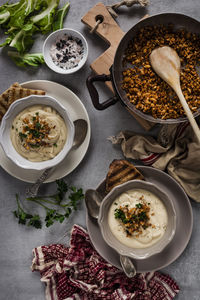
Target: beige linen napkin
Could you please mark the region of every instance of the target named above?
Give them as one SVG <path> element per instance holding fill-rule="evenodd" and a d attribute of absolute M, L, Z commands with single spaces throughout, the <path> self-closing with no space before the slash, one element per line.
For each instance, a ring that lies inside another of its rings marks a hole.
<path fill-rule="evenodd" d="M 122 131 L 116 136 L 108 138 L 114 144 L 120 144 L 125 157 L 127 158 L 138 159 L 142 161 L 146 165 L 150 165 L 161 170 L 165 171 L 179 182 L 189 196 L 200 203 L 200 146 L 197 141 L 192 129 L 189 123 L 182 123 L 178 125 L 166 125 L 162 126 L 157 139 L 149 136 L 141 135 L 128 131 Z"/>

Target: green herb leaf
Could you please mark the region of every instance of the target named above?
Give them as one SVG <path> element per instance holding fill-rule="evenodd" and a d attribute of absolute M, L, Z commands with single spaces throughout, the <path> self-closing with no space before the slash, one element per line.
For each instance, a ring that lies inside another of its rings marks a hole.
<path fill-rule="evenodd" d="M 4 9 L 0 12 L 0 24 L 3 24 L 7 22 L 10 17 L 10 12 L 8 10 Z"/>
<path fill-rule="evenodd" d="M 14 216 L 18 219 L 18 223 L 24 225 L 26 225 L 26 223 L 28 219 L 29 221 L 27 225 L 29 226 L 32 226 L 36 228 L 41 228 L 41 224 L 40 217 L 37 215 L 32 216 L 34 215 L 25 212 L 20 204 L 19 198 L 17 194 L 16 196 L 17 206 L 17 210 L 15 211 L 13 211 Z"/>
<path fill-rule="evenodd" d="M 124 224 L 127 223 L 127 220 L 124 212 L 120 209 L 115 209 L 115 211 L 114 215 L 116 219 L 120 219 Z"/>
<path fill-rule="evenodd" d="M 21 132 L 19 132 L 19 136 L 21 140 L 22 142 L 23 140 L 23 139 L 27 137 L 27 135 Z"/>
<path fill-rule="evenodd" d="M 43 0 L 43 2 L 46 6 L 46 9 L 44 10 L 40 13 L 32 17 L 31 16 L 31 21 L 36 24 L 40 31 L 44 34 L 51 30 L 54 19 L 55 13 L 56 13 L 56 9 L 59 3 L 59 0 Z"/>
<path fill-rule="evenodd" d="M 68 186 L 65 181 L 61 179 L 56 181 L 57 187 L 56 193 L 52 195 L 48 196 L 42 196 L 44 197 L 38 196 L 34 197 L 26 198 L 27 201 L 31 201 L 38 205 L 42 206 L 46 212 L 45 223 L 48 228 L 55 223 L 53 222 L 58 222 L 63 223 L 65 219 L 69 217 L 73 210 L 76 210 L 78 205 L 79 201 L 83 199 L 84 195 L 82 189 L 78 189 L 74 186 L 70 188 L 70 193 L 68 198 L 69 198 L 68 202 L 61 203 L 64 199 L 65 196 L 68 191 Z M 17 218 L 19 223 L 37 228 L 42 228 L 42 223 L 41 219 L 39 215 L 32 215 L 25 212 L 22 208 L 19 201 L 18 196 L 16 196 L 18 207 L 13 213 L 16 218 Z M 56 208 L 52 208 L 51 206 L 56 206 Z M 64 213 L 60 212 L 62 211 L 64 210 Z"/>
<path fill-rule="evenodd" d="M 143 206 L 141 203 L 139 203 L 135 205 L 137 209 L 138 207 L 140 210 Z"/>
<path fill-rule="evenodd" d="M 27 64 L 33 66 L 39 66 L 40 63 L 45 63 L 42 55 L 29 54 L 23 55 L 26 52 L 32 47 L 34 40 L 34 35 L 39 32 L 45 34 L 52 30 L 52 27 L 60 29 L 63 25 L 63 20 L 69 9 L 69 2 L 62 8 L 58 9 L 59 0 L 20 0 L 19 2 L 11 4 L 6 3 L 0 7 L 0 27 L 4 28 L 4 33 L 8 35 L 5 41 L 0 46 L 1 47 L 8 45 L 15 48 L 18 52 L 9 54 L 12 58 L 15 63 L 19 66 L 26 66 Z M 55 27 L 53 25 L 55 21 Z"/>
<path fill-rule="evenodd" d="M 70 205 L 72 206 L 74 210 L 77 210 L 77 206 L 78 202 L 84 198 L 83 190 L 82 189 L 78 189 L 77 191 L 77 188 L 73 186 L 74 187 L 69 188 L 73 191 L 72 192 L 69 196 L 69 198 L 71 201 L 70 200 Z"/>
<path fill-rule="evenodd" d="M 66 211 L 65 216 L 67 218 L 68 218 L 72 211 L 73 210 L 69 207 L 67 207 L 65 211 Z"/>
<path fill-rule="evenodd" d="M 28 223 L 28 226 L 32 226 L 38 229 L 41 229 L 42 227 L 42 223 L 39 215 L 36 215 L 32 216 L 32 217 Z"/>
<path fill-rule="evenodd" d="M 56 213 L 56 210 L 52 209 L 48 209 L 47 212 L 45 219 L 46 225 L 46 227 L 48 227 L 52 225 L 53 225 L 54 221 L 54 217 Z"/>
<path fill-rule="evenodd" d="M 41 127 L 41 125 L 38 121 L 35 125 L 35 126 L 38 131 Z"/>
<path fill-rule="evenodd" d="M 65 181 L 61 179 L 62 180 L 56 180 L 57 188 L 58 193 L 54 196 L 56 196 L 55 198 L 58 203 L 62 203 L 61 202 L 63 199 L 68 190 L 68 186 L 66 182 Z"/>
<path fill-rule="evenodd" d="M 70 7 L 70 4 L 68 3 L 66 3 L 63 7 L 56 12 L 55 20 L 53 24 L 53 31 L 55 31 L 59 29 L 62 29 L 63 28 L 63 24 L 64 18 L 68 12 Z"/>

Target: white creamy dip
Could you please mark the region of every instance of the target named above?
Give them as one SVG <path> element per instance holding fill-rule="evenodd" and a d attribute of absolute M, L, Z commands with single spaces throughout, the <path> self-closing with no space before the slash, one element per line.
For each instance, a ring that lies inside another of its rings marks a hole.
<path fill-rule="evenodd" d="M 10 134 L 12 143 L 17 152 L 22 156 L 31 161 L 38 162 L 48 160 L 53 158 L 62 150 L 67 138 L 67 128 L 63 119 L 56 110 L 49 106 L 41 105 L 35 105 L 25 109 L 17 115 L 13 122 Z"/>
<path fill-rule="evenodd" d="M 140 189 L 133 189 L 121 194 L 112 204 L 109 211 L 108 216 L 108 223 L 111 230 L 114 236 L 123 244 L 129 247 L 134 248 L 146 248 L 154 244 L 161 239 L 165 232 L 167 227 L 168 219 L 167 212 L 165 207 L 161 200 L 154 194 L 146 190 Z M 116 209 L 123 208 L 127 206 L 129 209 L 133 208 L 143 203 L 147 205 L 150 209 L 148 213 L 150 226 L 146 228 L 141 228 L 140 233 L 136 232 L 133 232 L 132 235 L 127 235 L 125 226 L 120 219 L 116 218 L 115 215 Z"/>

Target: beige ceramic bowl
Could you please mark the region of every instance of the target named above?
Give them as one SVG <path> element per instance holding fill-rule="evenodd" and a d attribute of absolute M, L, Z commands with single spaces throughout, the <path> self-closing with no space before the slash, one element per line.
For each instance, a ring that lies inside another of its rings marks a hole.
<path fill-rule="evenodd" d="M 46 95 L 44 96 L 34 95 L 33 95 L 20 99 L 12 103 L 2 120 L 0 130 L 0 142 L 6 156 L 14 163 L 18 166 L 24 169 L 36 170 L 41 171 L 51 167 L 53 167 L 60 163 L 66 156 L 69 152 L 72 146 L 74 137 L 74 125 L 66 109 L 54 98 Z M 21 156 L 15 149 L 12 143 L 10 136 L 10 132 L 12 125 L 13 121 L 18 114 L 22 111 L 28 107 L 40 104 L 50 106 L 56 110 L 60 114 L 64 121 L 66 125 L 68 134 L 66 142 L 62 150 L 53 158 L 49 160 L 38 162 L 33 162 Z"/>
<path fill-rule="evenodd" d="M 98 220 L 102 235 L 106 243 L 120 254 L 120 255 L 127 256 L 134 259 L 144 259 L 161 252 L 170 242 L 173 238 L 176 230 L 176 215 L 173 203 L 171 199 L 163 192 L 153 184 L 151 183 L 139 180 L 132 180 L 120 185 L 115 187 L 103 200 L 101 204 L 100 209 Z M 167 211 L 168 218 L 168 222 L 166 230 L 162 238 L 156 243 L 149 247 L 145 248 L 132 248 L 127 246 L 123 244 L 115 237 L 110 229 L 108 221 L 108 215 L 110 207 L 117 197 L 124 192 L 134 189 L 143 189 L 148 191 L 156 195 L 163 203 Z"/>

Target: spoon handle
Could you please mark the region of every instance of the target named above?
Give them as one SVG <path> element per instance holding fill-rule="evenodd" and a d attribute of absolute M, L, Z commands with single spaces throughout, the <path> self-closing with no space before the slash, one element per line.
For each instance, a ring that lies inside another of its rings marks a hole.
<path fill-rule="evenodd" d="M 45 181 L 49 174 L 51 169 L 53 168 L 49 168 L 45 170 L 37 180 L 36 182 L 26 189 L 26 196 L 29 197 L 35 197 L 37 194 L 39 188 L 41 184 Z"/>
<path fill-rule="evenodd" d="M 191 125 L 195 133 L 199 143 L 200 145 L 200 130 L 197 124 L 189 107 L 187 103 L 180 87 L 181 86 L 177 86 L 175 92 L 176 90 L 177 95 L 179 98 L 186 114 Z"/>

